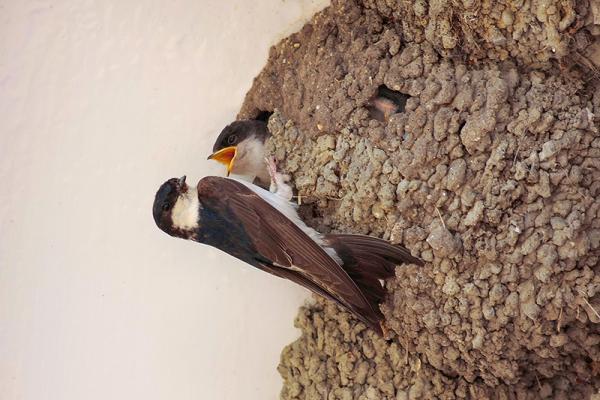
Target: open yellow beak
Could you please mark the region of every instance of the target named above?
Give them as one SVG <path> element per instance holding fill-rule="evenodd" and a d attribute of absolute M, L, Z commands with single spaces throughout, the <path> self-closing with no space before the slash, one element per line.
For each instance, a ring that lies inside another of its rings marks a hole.
<path fill-rule="evenodd" d="M 214 160 L 225 165 L 227 169 L 227 177 L 231 173 L 236 155 L 237 154 L 237 150 L 236 146 L 231 146 L 222 149 L 212 154 L 207 158 L 210 160 Z"/>

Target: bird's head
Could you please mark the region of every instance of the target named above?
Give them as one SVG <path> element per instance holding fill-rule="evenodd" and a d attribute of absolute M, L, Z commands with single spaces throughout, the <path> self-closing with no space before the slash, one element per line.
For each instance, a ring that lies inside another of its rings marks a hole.
<path fill-rule="evenodd" d="M 241 120 L 236 121 L 225 127 L 218 137 L 213 147 L 213 153 L 208 158 L 219 162 L 225 165 L 227 170 L 227 177 L 231 173 L 249 176 L 257 176 L 263 174 L 264 166 L 264 143 L 269 134 L 266 123 L 258 120 Z"/>
<path fill-rule="evenodd" d="M 190 190 L 185 181 L 187 177 L 183 177 L 170 179 L 161 185 L 155 196 L 153 207 L 153 216 L 156 224 L 161 230 L 170 235 L 186 239 L 193 239 L 196 231 L 199 225 L 199 203 L 198 196 L 195 190 Z"/>

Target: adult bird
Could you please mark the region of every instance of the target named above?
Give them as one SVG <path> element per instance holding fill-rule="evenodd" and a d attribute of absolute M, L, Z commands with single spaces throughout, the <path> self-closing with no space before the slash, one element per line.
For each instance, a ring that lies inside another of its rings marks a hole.
<path fill-rule="evenodd" d="M 396 265 L 407 263 L 422 265 L 420 260 L 412 256 L 406 248 L 377 238 L 362 235 L 332 234 L 324 235 L 309 227 L 298 217 L 295 204 L 291 202 L 292 191 L 285 181 L 285 177 L 276 171 L 274 160 L 269 160 L 267 170 L 271 177 L 275 192 L 270 192 L 248 182 L 231 178 L 209 176 L 200 180 L 195 190 L 187 186 L 184 177 L 170 179 L 161 186 L 156 194 L 153 207 L 153 216 L 158 227 L 169 235 L 206 244 L 217 248 L 253 266 L 280 277 L 291 280 L 347 309 L 368 326 L 381 335 L 383 331 L 383 315 L 379 307 L 386 294 L 382 280 L 393 276 Z"/>

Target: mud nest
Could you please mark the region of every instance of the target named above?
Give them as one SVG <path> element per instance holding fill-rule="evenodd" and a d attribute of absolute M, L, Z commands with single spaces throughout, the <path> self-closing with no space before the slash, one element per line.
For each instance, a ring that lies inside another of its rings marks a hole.
<path fill-rule="evenodd" d="M 588 398 L 600 385 L 600 154 L 600 86 L 594 76 L 595 4 L 569 1 L 493 2 L 469 1 L 383 1 L 335 1 L 297 33 L 272 48 L 267 65 L 255 81 L 238 116 L 245 119 L 272 110 L 269 147 L 292 178 L 303 203 L 303 217 L 318 230 L 369 234 L 401 243 L 426 262 L 425 267 L 397 267 L 396 277 L 386 283 L 390 295 L 382 308 L 393 337 L 386 342 L 348 314 L 321 299 L 301 309 L 296 322 L 303 335 L 283 351 L 279 370 L 285 381 L 281 395 L 283 399 L 550 398 Z M 372 119 L 366 106 L 381 85 L 409 96 L 404 110 L 383 122 Z"/>

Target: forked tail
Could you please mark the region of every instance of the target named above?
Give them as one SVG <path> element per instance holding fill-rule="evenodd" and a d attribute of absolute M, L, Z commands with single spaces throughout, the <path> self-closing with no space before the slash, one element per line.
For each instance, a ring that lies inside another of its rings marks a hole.
<path fill-rule="evenodd" d="M 367 325 L 381 334 L 382 330 L 380 324 L 383 319 L 383 315 L 378 307 L 385 299 L 386 291 L 381 281 L 394 276 L 395 265 L 408 264 L 424 265 L 421 260 L 412 256 L 408 250 L 402 246 L 392 244 L 386 240 L 364 235 L 340 234 L 325 235 L 325 240 L 336 252 L 343 262 L 342 266 L 364 294 L 371 305 L 373 312 L 361 313 L 361 318 Z"/>

